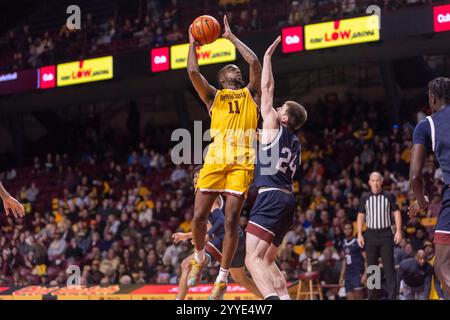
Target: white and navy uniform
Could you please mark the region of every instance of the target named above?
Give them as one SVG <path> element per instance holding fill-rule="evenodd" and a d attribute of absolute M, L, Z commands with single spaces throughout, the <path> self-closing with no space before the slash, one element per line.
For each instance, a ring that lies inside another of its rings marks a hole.
<path fill-rule="evenodd" d="M 436 226 L 434 238 L 434 242 L 437 243 L 449 245 L 450 243 L 450 157 L 450 105 L 444 108 L 440 111 L 433 114 L 420 121 L 414 130 L 413 137 L 413 144 L 421 144 L 431 148 L 435 155 L 443 174 L 444 183 L 446 185 L 443 190 L 441 209 Z"/>
<path fill-rule="evenodd" d="M 292 225 L 296 204 L 293 192 L 293 177 L 300 164 L 301 145 L 295 134 L 281 124 L 276 136 L 270 144 L 260 144 L 259 147 L 255 169 L 254 185 L 258 188 L 258 195 L 250 214 L 249 222 L 247 226 L 246 231 L 269 243 L 279 246 L 282 242 L 284 237 Z"/>
<path fill-rule="evenodd" d="M 216 261 L 220 262 L 222 256 L 223 242 L 225 235 L 225 229 L 224 225 L 225 221 L 225 216 L 223 208 L 224 204 L 223 198 L 219 195 L 221 202 L 221 206 L 212 211 L 208 217 L 208 220 L 212 226 L 207 232 L 209 239 L 205 246 L 206 252 L 212 256 Z M 239 227 L 239 239 L 238 246 L 236 250 L 235 254 L 231 262 L 231 268 L 237 268 L 244 267 L 245 263 L 245 234 L 243 230 Z"/>
<path fill-rule="evenodd" d="M 364 259 L 362 254 L 363 250 L 359 246 L 355 237 L 352 240 L 348 241 L 345 238 L 344 243 L 344 248 L 346 269 L 345 272 L 345 289 L 347 293 L 361 287 L 361 276 L 364 272 Z"/>

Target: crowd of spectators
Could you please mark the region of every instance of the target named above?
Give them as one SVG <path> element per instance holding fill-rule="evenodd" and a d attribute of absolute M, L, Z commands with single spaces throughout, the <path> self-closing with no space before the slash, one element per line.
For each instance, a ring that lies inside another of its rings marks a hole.
<path fill-rule="evenodd" d="M 179 10 L 181 1 L 141 0 L 137 9 L 124 10 L 124 6 L 116 6 L 115 12 L 105 19 L 94 18 L 90 12 L 82 16 L 81 30 L 69 30 L 65 24 L 53 30 L 42 30 L 37 33 L 34 28 L 25 22 L 6 33 L 7 47 L 3 56 L 5 62 L 0 65 L 0 70 L 11 71 L 37 67 L 102 53 L 113 53 L 118 49 L 132 50 L 169 45 L 187 41 L 186 29 L 195 15 L 204 14 L 203 9 L 213 13 L 219 20 L 226 13 L 233 31 L 238 34 L 269 28 L 303 24 L 346 17 L 365 13 L 367 6 L 377 4 L 381 9 L 392 10 L 407 6 L 439 2 L 439 0 L 368 1 L 364 0 L 348 0 L 344 1 L 330 0 L 313 1 L 309 0 L 297 0 L 281 2 L 273 0 L 215 1 L 194 1 L 192 14 L 186 15 Z M 265 8 L 270 5 L 273 12 L 267 12 Z"/>
<path fill-rule="evenodd" d="M 364 15 L 368 13 L 373 13 L 373 11 L 367 12 L 367 9 L 371 6 L 376 5 L 382 10 L 392 11 L 402 8 L 443 2 L 439 0 L 401 0 L 397 1 L 375 0 L 318 0 L 294 0 L 290 2 L 290 10 L 287 21 L 282 22 L 281 25 L 287 24 L 292 25 L 301 25 L 333 19 L 340 19 L 360 15 Z"/>
<path fill-rule="evenodd" d="M 101 156 L 95 152 L 78 157 L 65 154 L 49 154 L 44 157 L 36 157 L 29 167 L 11 169 L 0 173 L 0 178 L 6 187 L 13 186 L 15 194 L 25 206 L 27 214 L 22 221 L 0 216 L 0 282 L 19 286 L 32 284 L 65 285 L 66 277 L 65 268 L 73 263 L 81 267 L 83 284 L 176 283 L 180 275 L 180 262 L 192 252 L 191 242 L 172 243 L 171 235 L 178 231 L 189 232 L 193 211 L 192 165 L 176 166 L 171 162 L 170 151 L 163 153 L 154 151 L 145 143 L 141 143 L 126 156 L 109 153 Z M 320 102 L 308 109 L 310 115 L 308 123 L 299 135 L 302 145 L 302 166 L 296 177 L 295 187 L 297 203 L 294 225 L 285 238 L 279 253 L 278 262 L 283 273 L 289 282 L 295 281 L 300 273 L 307 270 L 309 260 L 319 273 L 325 285 L 338 285 L 343 256 L 343 224 L 348 221 L 356 222 L 360 195 L 368 189 L 368 174 L 376 169 L 384 176 L 384 189 L 395 194 L 403 219 L 404 240 L 395 249 L 396 266 L 419 250 L 427 248 L 428 259 L 432 259 L 429 242 L 432 238 L 433 220 L 437 217 L 440 206 L 440 192 L 443 188 L 442 173 L 431 154 L 427 159 L 424 170 L 427 192 L 433 201 L 424 216 L 413 218 L 407 217 L 407 208 L 414 198 L 409 186 L 408 177 L 413 123 L 406 122 L 400 126 L 388 126 L 382 112 L 367 104 L 351 100 L 345 101 L 333 100 Z M 245 228 L 249 211 L 257 193 L 252 189 L 240 220 L 241 227 Z M 205 274 L 203 281 L 210 282 L 214 280 L 219 269 L 214 264 Z M 329 289 L 328 297 L 338 296 L 338 292 Z"/>

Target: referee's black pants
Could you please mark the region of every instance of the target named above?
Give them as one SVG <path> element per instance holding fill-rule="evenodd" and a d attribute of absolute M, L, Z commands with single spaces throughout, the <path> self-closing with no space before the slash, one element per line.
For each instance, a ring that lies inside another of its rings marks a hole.
<path fill-rule="evenodd" d="M 365 233 L 365 247 L 367 258 L 367 262 L 368 266 L 374 265 L 379 266 L 379 258 L 381 257 L 383 266 L 383 270 L 386 278 L 385 288 L 388 294 L 388 300 L 397 300 L 398 292 L 394 256 L 394 241 L 392 232 L 390 228 L 377 230 L 375 229 L 368 229 Z M 377 295 L 376 290 L 368 289 L 368 299 L 371 300 L 376 299 Z"/>

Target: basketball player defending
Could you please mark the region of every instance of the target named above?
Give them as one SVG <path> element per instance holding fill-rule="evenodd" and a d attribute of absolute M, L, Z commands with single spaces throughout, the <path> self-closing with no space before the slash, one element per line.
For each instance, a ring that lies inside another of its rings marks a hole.
<path fill-rule="evenodd" d="M 260 138 L 260 143 L 255 171 L 255 185 L 258 189 L 258 194 L 250 215 L 249 222 L 246 229 L 247 233 L 246 242 L 246 265 L 265 300 L 289 300 L 286 282 L 275 261 L 278 248 L 287 232 L 292 225 L 296 203 L 293 192 L 293 177 L 300 163 L 301 146 L 294 132 L 304 124 L 307 118 L 307 113 L 303 106 L 293 101 L 287 101 L 280 107 L 273 109 L 274 81 L 272 71 L 271 56 L 281 40 L 279 36 L 267 50 L 264 57 L 262 76 L 261 114 L 263 121 L 263 126 Z"/>
<path fill-rule="evenodd" d="M 212 256 L 217 262 L 221 260 L 224 236 L 224 211 L 223 213 L 224 201 L 220 194 L 212 206 L 210 215 L 208 217 L 208 221 L 206 241 L 206 254 L 209 260 Z M 239 227 L 239 243 L 235 254 L 231 263 L 230 270 L 231 276 L 235 282 L 244 287 L 256 296 L 262 297 L 252 279 L 248 277 L 245 268 L 245 232 Z M 187 279 L 188 274 L 191 268 L 191 262 L 194 254 L 184 259 L 181 264 L 182 271 L 180 278 L 177 296 L 176 300 L 184 300 L 188 292 Z M 187 233 L 177 232 L 172 237 L 175 244 L 181 241 L 192 239 L 192 232 Z M 195 167 L 193 180 L 195 188 L 200 168 Z"/>
<path fill-rule="evenodd" d="M 196 193 L 192 226 L 192 235 L 194 247 L 194 257 L 191 270 L 188 276 L 188 286 L 195 286 L 200 280 L 201 274 L 208 261 L 205 255 L 205 237 L 207 230 L 207 223 L 211 208 L 219 193 L 226 196 L 225 213 L 225 231 L 220 270 L 209 299 L 214 300 L 222 299 L 226 286 L 230 265 L 239 242 L 238 223 L 243 204 L 253 177 L 255 152 L 253 144 L 255 140 L 261 93 L 261 65 L 256 55 L 231 32 L 226 16 L 225 15 L 223 37 L 231 41 L 243 57 L 250 67 L 250 78 L 249 85 L 245 86 L 240 69 L 234 65 L 227 65 L 218 72 L 219 90 L 210 85 L 200 72 L 197 57 L 196 48 L 197 44 L 191 32 L 192 25 L 189 31 L 188 74 L 195 89 L 206 106 L 211 117 L 211 134 L 212 142 L 209 147 L 197 184 L 198 192 Z"/>
<path fill-rule="evenodd" d="M 0 197 L 2 200 L 4 206 L 4 210 L 7 217 L 11 212 L 13 214 L 15 218 L 20 218 L 24 216 L 25 212 L 23 205 L 19 203 L 16 199 L 11 196 L 4 187 L 0 181 Z"/>
<path fill-rule="evenodd" d="M 441 77 L 433 80 L 429 83 L 428 90 L 429 103 L 432 114 L 418 123 L 413 134 L 413 145 L 411 157 L 410 172 L 410 178 L 411 186 L 417 201 L 410 206 L 409 211 L 409 216 L 414 216 L 428 207 L 429 203 L 427 198 L 424 194 L 424 186 L 422 172 L 426 154 L 426 147 L 431 147 L 436 157 L 443 174 L 445 186 L 442 191 L 442 203 L 440 212 L 436 226 L 434 235 L 435 251 L 435 262 L 434 267 L 437 275 L 447 295 L 450 295 L 450 134 L 450 79 Z"/>

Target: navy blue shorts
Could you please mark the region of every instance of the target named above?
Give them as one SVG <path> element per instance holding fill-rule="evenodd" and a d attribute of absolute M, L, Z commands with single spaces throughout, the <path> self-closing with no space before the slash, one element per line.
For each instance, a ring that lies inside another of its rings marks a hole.
<path fill-rule="evenodd" d="M 350 292 L 358 288 L 360 288 L 362 287 L 361 280 L 361 276 L 358 274 L 346 274 L 345 277 L 345 288 L 346 292 Z"/>
<path fill-rule="evenodd" d="M 260 191 L 257 197 L 254 205 L 250 213 L 249 222 L 246 229 L 247 232 L 269 243 L 273 243 L 275 246 L 279 246 L 282 242 L 286 234 L 289 230 L 293 222 L 295 208 L 296 206 L 294 195 L 280 190 L 271 190 L 267 191 Z"/>
<path fill-rule="evenodd" d="M 239 268 L 245 266 L 245 252 L 246 254 L 245 245 L 245 234 L 240 230 L 238 246 L 230 266 L 232 268 Z M 206 243 L 205 248 L 206 252 L 210 254 L 216 261 L 220 262 L 222 257 L 223 240 L 223 236 L 213 238 Z"/>
<path fill-rule="evenodd" d="M 444 189 L 443 194 L 441 208 L 435 230 L 434 239 L 434 243 L 442 244 L 446 245 L 450 245 L 450 189 L 447 185 Z"/>

